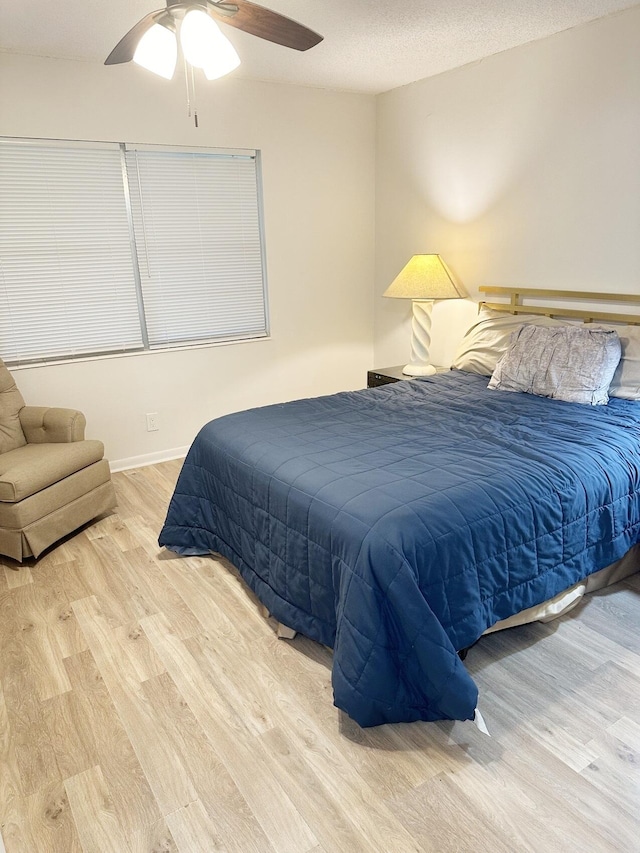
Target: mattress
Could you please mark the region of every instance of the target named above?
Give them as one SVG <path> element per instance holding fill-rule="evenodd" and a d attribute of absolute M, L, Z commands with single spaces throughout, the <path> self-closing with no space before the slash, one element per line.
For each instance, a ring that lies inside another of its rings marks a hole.
<path fill-rule="evenodd" d="M 474 718 L 478 691 L 457 653 L 498 622 L 550 599 L 622 557 L 640 538 L 640 405 L 620 400 L 595 407 L 488 389 L 486 377 L 453 371 L 417 380 L 241 412 L 213 421 L 201 430 L 187 456 L 158 542 L 181 554 L 221 553 L 235 565 L 263 604 L 282 623 L 334 649 L 332 678 L 335 704 L 363 726 L 400 721 Z"/>

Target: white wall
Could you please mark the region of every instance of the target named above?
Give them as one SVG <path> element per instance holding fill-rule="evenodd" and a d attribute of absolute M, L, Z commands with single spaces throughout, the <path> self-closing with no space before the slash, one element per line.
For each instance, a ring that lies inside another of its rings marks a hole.
<path fill-rule="evenodd" d="M 384 299 L 380 295 L 413 253 L 439 252 L 473 297 L 481 284 L 634 292 L 640 290 L 640 6 L 628 11 L 495 56 L 477 63 L 386 93 L 378 98 L 376 190 L 375 365 L 399 364 L 409 358 L 410 304 L 403 300 Z M 473 308 L 462 303 L 439 303 L 434 314 L 432 356 L 435 363 L 447 363 Z"/>
<path fill-rule="evenodd" d="M 172 449 L 186 446 L 204 422 L 227 412 L 278 401 L 364 387 L 373 355 L 373 324 L 371 292 L 373 278 L 375 101 L 371 97 L 229 78 L 197 87 L 200 129 L 187 117 L 184 84 L 180 79 L 168 83 L 131 64 L 108 68 L 103 65 L 0 54 L 0 135 L 255 148 L 262 150 L 267 265 L 272 336 L 270 340 L 175 352 L 156 353 L 17 370 L 15 376 L 28 403 L 77 407 L 86 412 L 89 436 L 104 439 L 108 457 L 116 464 L 141 457 L 151 460 Z M 159 412 L 160 431 L 146 432 L 146 412 Z"/>

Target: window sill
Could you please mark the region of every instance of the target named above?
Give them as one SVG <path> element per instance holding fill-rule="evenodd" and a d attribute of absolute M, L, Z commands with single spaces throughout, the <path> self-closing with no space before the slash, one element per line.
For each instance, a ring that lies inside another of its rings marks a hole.
<path fill-rule="evenodd" d="M 25 369 L 39 368 L 96 361 L 125 358 L 134 358 L 194 350 L 207 349 L 215 347 L 240 345 L 268 341 L 272 339 L 270 334 L 265 336 L 227 340 L 202 342 L 190 344 L 158 347 L 152 349 L 118 352 L 36 361 L 25 363 L 14 363 L 6 362 L 6 366 L 13 372 Z"/>

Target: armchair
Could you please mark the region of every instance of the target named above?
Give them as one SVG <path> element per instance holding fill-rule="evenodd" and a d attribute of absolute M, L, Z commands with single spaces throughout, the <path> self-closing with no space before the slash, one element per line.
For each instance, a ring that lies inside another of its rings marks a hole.
<path fill-rule="evenodd" d="M 102 441 L 84 439 L 85 417 L 81 412 L 69 409 L 26 406 L 11 374 L 0 359 L 0 553 L 19 561 L 30 556 L 37 557 L 53 543 L 97 516 L 115 506 L 116 500 L 108 462 L 103 458 L 104 448 Z"/>

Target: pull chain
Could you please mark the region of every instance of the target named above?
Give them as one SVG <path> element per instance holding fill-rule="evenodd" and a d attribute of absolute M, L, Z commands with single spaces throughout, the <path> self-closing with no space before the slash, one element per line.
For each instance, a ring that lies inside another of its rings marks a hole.
<path fill-rule="evenodd" d="M 189 71 L 186 60 L 183 56 L 183 61 L 185 78 L 186 92 L 187 112 L 189 117 L 191 117 L 191 101 L 189 81 Z"/>
<path fill-rule="evenodd" d="M 192 95 L 193 99 L 194 123 L 196 128 L 198 128 L 198 117 L 196 99 L 196 88 L 195 77 L 194 73 L 193 66 L 190 66 L 191 76 Z"/>
<path fill-rule="evenodd" d="M 196 100 L 196 94 L 195 77 L 193 67 L 188 65 L 187 61 L 183 57 L 185 76 L 186 89 L 187 111 L 189 117 L 191 117 L 193 111 L 195 127 L 198 128 L 198 118 Z"/>

